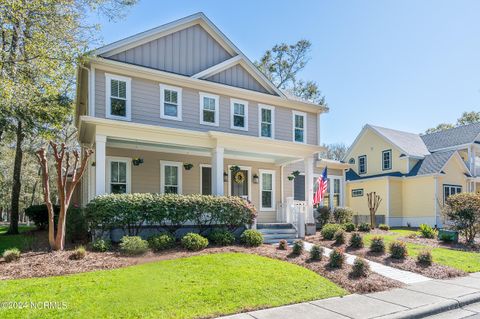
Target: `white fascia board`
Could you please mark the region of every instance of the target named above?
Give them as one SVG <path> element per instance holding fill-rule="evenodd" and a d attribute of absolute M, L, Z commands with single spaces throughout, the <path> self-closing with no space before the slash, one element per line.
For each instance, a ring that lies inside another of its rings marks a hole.
<path fill-rule="evenodd" d="M 236 55 L 238 56 L 233 57 L 213 66 L 195 74 L 191 76 L 191 78 L 195 78 L 197 79 L 210 77 L 227 69 L 239 63 L 239 62 L 242 58 L 240 55 Z"/>

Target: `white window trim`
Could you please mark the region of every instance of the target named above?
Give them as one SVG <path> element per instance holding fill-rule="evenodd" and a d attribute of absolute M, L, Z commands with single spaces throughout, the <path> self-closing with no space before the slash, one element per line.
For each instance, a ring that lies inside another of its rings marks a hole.
<path fill-rule="evenodd" d="M 231 124 L 230 128 L 235 130 L 239 130 L 248 131 L 249 124 L 248 123 L 248 101 L 230 98 L 230 116 Z M 234 126 L 234 105 L 235 103 L 244 105 L 244 125 L 246 126 L 242 127 Z"/>
<path fill-rule="evenodd" d="M 259 200 L 260 210 L 263 211 L 276 211 L 276 171 L 273 170 L 259 169 Z M 272 207 L 263 207 L 262 203 L 263 181 L 263 173 L 270 174 L 272 175 Z"/>
<path fill-rule="evenodd" d="M 201 164 L 199 165 L 200 169 L 200 186 L 199 184 L 200 193 L 198 194 L 203 194 L 203 182 L 202 184 L 203 176 L 203 169 L 204 167 L 208 167 L 212 168 L 212 165 L 210 164 Z M 213 186 L 213 179 L 212 181 L 212 188 Z M 213 192 L 213 189 L 212 190 Z"/>
<path fill-rule="evenodd" d="M 183 194 L 183 185 L 182 181 L 183 171 L 183 162 L 165 161 L 160 160 L 160 194 L 164 194 L 166 192 L 164 191 L 165 185 L 165 178 L 164 180 L 165 174 L 165 166 L 176 166 L 178 169 L 179 176 L 178 177 L 178 193 L 176 194 Z"/>
<path fill-rule="evenodd" d="M 164 119 L 182 121 L 182 88 L 163 84 L 160 84 L 160 117 Z M 177 115 L 176 117 L 167 115 L 165 115 L 164 100 L 165 96 L 163 91 L 168 90 L 177 92 Z"/>
<path fill-rule="evenodd" d="M 201 92 L 200 91 L 199 96 L 200 124 L 204 125 L 213 126 L 219 126 L 219 110 L 219 96 L 217 95 Z M 211 98 L 215 100 L 215 113 L 214 118 L 215 122 L 213 123 L 203 121 L 203 101 L 204 97 L 206 97 Z"/>
<path fill-rule="evenodd" d="M 105 114 L 106 118 L 127 121 L 131 121 L 131 78 L 112 74 L 105 73 L 105 82 L 106 88 L 105 100 L 106 112 Z M 115 80 L 122 81 L 126 82 L 126 115 L 125 117 L 113 115 L 111 113 L 111 105 L 110 101 L 111 95 L 111 80 Z"/>
<path fill-rule="evenodd" d="M 382 151 L 382 171 L 384 171 L 391 170 L 393 165 L 392 161 L 392 157 L 393 153 L 391 149 L 387 149 Z M 384 156 L 387 152 L 389 155 L 389 165 L 386 169 L 384 166 L 385 162 Z"/>
<path fill-rule="evenodd" d="M 464 192 L 463 191 L 463 187 L 462 185 L 448 184 L 443 184 L 443 192 L 442 197 L 443 195 L 443 201 L 445 205 L 447 199 L 445 195 L 445 189 L 448 188 L 449 190 L 449 196 L 453 196 L 451 194 L 451 189 L 453 188 L 460 189 L 460 193 Z M 454 194 L 458 194 L 457 192 Z"/>
<path fill-rule="evenodd" d="M 345 183 L 343 177 L 338 175 L 330 175 L 326 178 L 329 180 L 330 186 L 330 192 L 328 193 L 331 199 L 333 199 L 334 193 L 333 179 L 337 179 L 340 180 L 340 205 L 338 206 L 342 207 L 345 205 L 344 202 Z M 314 182 L 314 184 L 321 175 L 322 174 L 320 174 L 315 173 L 313 174 Z M 294 183 L 291 183 L 292 185 L 291 192 L 292 196 L 292 198 L 295 191 Z M 333 200 L 331 200 L 330 203 L 330 208 L 333 209 Z M 305 173 L 302 172 L 299 174 L 305 176 Z M 305 197 L 306 199 L 306 195 L 305 193 Z"/>
<path fill-rule="evenodd" d="M 251 200 L 252 192 L 251 194 L 252 188 L 251 190 L 252 180 L 251 167 L 247 166 L 239 166 L 240 170 L 247 170 L 248 174 L 248 200 L 251 201 Z M 234 165 L 228 165 L 228 186 L 227 184 L 228 191 L 228 195 L 231 196 L 232 196 L 231 190 L 232 174 L 231 167 Z"/>
<path fill-rule="evenodd" d="M 292 138 L 293 142 L 301 144 L 306 144 L 307 138 L 307 113 L 298 111 L 292 111 Z M 296 130 L 295 123 L 295 116 L 302 116 L 304 120 L 303 121 L 304 125 L 303 130 L 304 134 L 303 135 L 303 141 L 301 142 L 295 140 L 295 128 Z"/>
<path fill-rule="evenodd" d="M 110 194 L 111 192 L 111 162 L 124 162 L 127 164 L 126 167 L 126 193 L 131 193 L 131 175 L 132 159 L 127 157 L 117 157 L 107 156 L 106 159 L 106 184 L 107 186 L 106 193 Z"/>
<path fill-rule="evenodd" d="M 258 136 L 265 139 L 275 139 L 275 108 L 274 106 L 259 104 L 258 111 Z M 272 132 L 271 133 L 271 137 L 266 137 L 261 135 L 261 129 L 262 115 L 261 113 L 262 109 L 266 109 L 271 110 L 271 120 L 272 118 L 271 128 Z"/>
<path fill-rule="evenodd" d="M 368 170 L 367 169 L 367 155 L 362 155 L 358 156 L 358 174 L 360 175 L 367 174 Z M 360 171 L 360 159 L 363 158 L 364 158 L 364 163 L 365 171 L 363 172 Z"/>

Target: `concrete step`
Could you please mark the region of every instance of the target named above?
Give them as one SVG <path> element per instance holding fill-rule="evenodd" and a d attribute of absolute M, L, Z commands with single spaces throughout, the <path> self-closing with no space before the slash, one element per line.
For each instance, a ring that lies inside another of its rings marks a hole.
<path fill-rule="evenodd" d="M 267 244 L 277 244 L 281 241 L 279 240 L 285 239 L 289 245 L 293 244 L 293 243 L 296 239 L 297 238 L 284 239 L 286 238 L 282 238 L 280 239 L 264 239 L 264 243 Z"/>
<path fill-rule="evenodd" d="M 296 238 L 297 236 L 297 234 L 295 233 L 291 233 L 289 234 L 265 234 L 263 235 L 264 239 L 285 239 Z"/>
<path fill-rule="evenodd" d="M 293 225 L 289 223 L 258 223 L 257 226 L 257 230 L 264 229 L 289 229 L 293 228 Z"/>
<path fill-rule="evenodd" d="M 296 234 L 296 230 L 293 228 L 289 228 L 291 229 L 258 229 L 258 231 L 265 235 L 268 234 Z"/>

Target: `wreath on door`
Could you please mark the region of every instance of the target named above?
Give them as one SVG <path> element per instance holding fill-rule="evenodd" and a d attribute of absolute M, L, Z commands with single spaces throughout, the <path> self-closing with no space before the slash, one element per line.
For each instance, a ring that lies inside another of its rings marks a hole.
<path fill-rule="evenodd" d="M 237 172 L 234 176 L 234 179 L 235 183 L 239 184 L 243 184 L 246 178 L 244 173 L 240 171 L 241 172 Z"/>

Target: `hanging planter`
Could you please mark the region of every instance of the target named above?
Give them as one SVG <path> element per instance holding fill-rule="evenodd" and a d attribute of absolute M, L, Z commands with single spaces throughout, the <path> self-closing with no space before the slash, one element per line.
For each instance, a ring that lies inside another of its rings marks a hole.
<path fill-rule="evenodd" d="M 97 166 L 96 165 L 96 161 L 93 161 L 91 165 L 93 167 Z"/>
<path fill-rule="evenodd" d="M 240 171 L 240 167 L 236 165 L 234 165 L 230 167 L 231 172 L 234 174 Z"/>
<path fill-rule="evenodd" d="M 190 163 L 187 163 L 183 165 L 184 167 L 184 169 L 188 171 L 192 169 L 194 165 Z"/>
<path fill-rule="evenodd" d="M 136 157 L 138 158 L 134 158 L 133 157 L 132 162 L 134 166 L 139 166 L 139 165 L 144 163 L 144 159 L 142 158 Z"/>
<path fill-rule="evenodd" d="M 256 174 L 254 174 L 252 179 L 253 183 L 258 184 L 259 180 L 259 176 Z"/>
<path fill-rule="evenodd" d="M 291 175 L 287 176 L 287 177 L 289 181 L 293 181 L 295 178 L 295 176 Z"/>
<path fill-rule="evenodd" d="M 300 171 L 296 170 L 294 171 L 290 174 L 294 176 L 294 178 L 295 178 L 299 176 L 300 175 Z"/>

